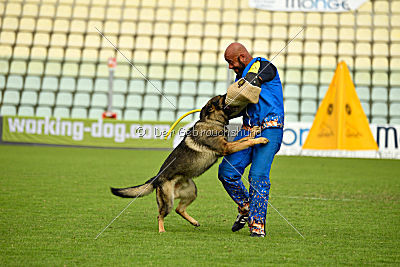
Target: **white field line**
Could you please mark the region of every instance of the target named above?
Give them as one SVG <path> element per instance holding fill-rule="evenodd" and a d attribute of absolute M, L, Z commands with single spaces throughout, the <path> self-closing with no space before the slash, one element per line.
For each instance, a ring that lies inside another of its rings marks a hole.
<path fill-rule="evenodd" d="M 281 198 L 294 199 L 311 200 L 329 201 L 334 201 L 351 202 L 361 202 L 364 200 L 356 199 L 350 199 L 342 198 L 344 199 L 336 198 L 330 198 L 312 197 L 292 196 L 278 195 L 272 195 L 269 197 L 274 198 Z"/>

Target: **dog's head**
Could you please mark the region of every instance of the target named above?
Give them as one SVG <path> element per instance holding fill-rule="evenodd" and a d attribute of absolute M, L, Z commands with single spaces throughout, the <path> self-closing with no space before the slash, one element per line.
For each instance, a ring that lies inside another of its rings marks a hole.
<path fill-rule="evenodd" d="M 202 109 L 200 115 L 200 120 L 212 120 L 222 122 L 225 124 L 228 122 L 229 116 L 229 107 L 226 107 L 225 102 L 226 94 L 222 95 L 216 96 L 210 99 L 207 103 Z"/>

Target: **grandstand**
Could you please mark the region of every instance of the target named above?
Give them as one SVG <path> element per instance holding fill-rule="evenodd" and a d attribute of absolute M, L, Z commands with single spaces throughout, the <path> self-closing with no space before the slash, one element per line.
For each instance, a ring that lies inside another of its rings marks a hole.
<path fill-rule="evenodd" d="M 109 57 L 117 57 L 118 65 L 115 71 L 113 106 L 119 119 L 173 121 L 186 111 L 200 107 L 213 95 L 224 93 L 229 76 L 223 53 L 227 45 L 235 40 L 243 43 L 254 56 L 262 56 L 271 59 L 305 26 L 299 36 L 272 62 L 278 67 L 284 87 L 286 121 L 298 121 L 311 122 L 333 76 L 337 63 L 343 59 L 350 68 L 359 98 L 370 122 L 400 124 L 400 1 L 369 1 L 355 12 L 333 13 L 270 12 L 248 8 L 248 0 L 159 0 L 36 0 L 6 1 L 0 2 L 0 115 L 43 116 L 82 118 L 100 118 L 107 105 L 108 75 L 107 61 Z M 165 98 L 98 33 L 95 27 L 107 36 L 134 65 L 167 97 Z"/>

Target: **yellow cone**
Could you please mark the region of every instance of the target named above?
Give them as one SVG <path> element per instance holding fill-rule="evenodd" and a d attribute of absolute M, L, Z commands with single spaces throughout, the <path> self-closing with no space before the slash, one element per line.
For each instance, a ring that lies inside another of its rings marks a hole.
<path fill-rule="evenodd" d="M 320 106 L 319 107 L 312 126 L 302 149 L 329 150 L 378 150 L 378 146 L 372 135 L 367 118 L 362 108 L 360 101 L 358 97 L 348 69 L 346 63 L 342 61 L 338 65 L 335 74 L 327 92 Z"/>

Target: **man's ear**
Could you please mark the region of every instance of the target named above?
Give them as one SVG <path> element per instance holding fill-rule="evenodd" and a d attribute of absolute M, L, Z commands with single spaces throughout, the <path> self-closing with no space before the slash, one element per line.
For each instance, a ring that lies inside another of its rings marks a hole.
<path fill-rule="evenodd" d="M 239 55 L 240 61 L 244 63 L 246 61 L 246 57 L 244 53 L 242 53 Z"/>

